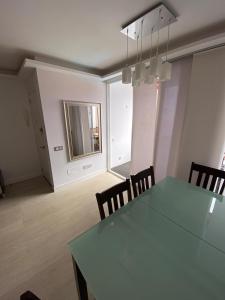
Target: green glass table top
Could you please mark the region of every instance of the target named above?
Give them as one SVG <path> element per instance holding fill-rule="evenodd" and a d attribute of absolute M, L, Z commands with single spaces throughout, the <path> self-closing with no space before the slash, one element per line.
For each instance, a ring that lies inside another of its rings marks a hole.
<path fill-rule="evenodd" d="M 201 230 L 202 221 L 206 216 L 208 206 L 204 203 L 203 199 L 210 204 L 211 199 L 216 195 L 171 178 L 167 178 L 152 189 L 128 204 L 69 243 L 71 253 L 76 261 L 92 292 L 97 300 L 145 300 L 150 299 L 159 300 L 163 299 L 202 300 L 225 300 L 225 255 L 222 247 L 217 249 L 206 241 L 198 236 Z M 196 210 L 191 223 L 195 224 L 191 227 L 187 220 L 190 213 L 190 219 L 193 211 L 185 201 L 189 201 L 190 205 L 195 205 L 189 197 L 200 199 L 197 210 L 199 215 L 199 223 Z M 217 197 L 213 213 L 217 211 L 217 205 L 223 205 L 223 197 Z M 163 197 L 167 200 L 171 199 L 171 207 L 161 208 L 164 204 Z M 217 236 L 221 237 L 223 228 L 218 228 Z M 184 214 L 181 219 L 175 218 L 177 214 Z M 204 237 L 209 233 L 203 230 Z M 156 203 L 157 198 L 161 203 Z M 185 203 L 183 209 L 181 203 Z M 212 229 L 216 232 L 216 228 Z"/>
<path fill-rule="evenodd" d="M 195 186 L 186 182 L 169 177 L 167 178 L 140 196 L 140 198 L 144 201 L 146 205 L 150 205 L 153 209 L 167 217 L 179 225 L 190 231 L 198 237 L 225 252 L 225 230 L 223 229 L 225 226 L 225 201 L 224 197 L 204 189 Z"/>

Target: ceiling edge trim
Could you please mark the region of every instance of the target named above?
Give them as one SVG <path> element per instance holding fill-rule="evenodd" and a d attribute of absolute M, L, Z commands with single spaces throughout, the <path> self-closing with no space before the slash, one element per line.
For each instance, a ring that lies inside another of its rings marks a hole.
<path fill-rule="evenodd" d="M 87 72 L 74 69 L 66 67 L 64 67 L 48 63 L 35 60 L 26 58 L 23 63 L 20 69 L 19 68 L 18 76 L 23 76 L 24 73 L 26 69 L 38 69 L 48 71 L 53 71 L 65 74 L 68 74 L 77 76 L 77 75 L 86 77 L 90 77 L 98 79 L 102 78 L 101 77 L 101 76 Z"/>
<path fill-rule="evenodd" d="M 183 56 L 188 56 L 186 55 L 194 54 L 200 52 L 207 51 L 211 49 L 224 46 L 225 42 L 225 32 L 206 38 L 202 39 L 198 41 L 185 45 L 173 50 L 168 53 L 168 58 L 169 60 L 173 60 Z M 165 54 L 162 55 L 165 56 Z"/>

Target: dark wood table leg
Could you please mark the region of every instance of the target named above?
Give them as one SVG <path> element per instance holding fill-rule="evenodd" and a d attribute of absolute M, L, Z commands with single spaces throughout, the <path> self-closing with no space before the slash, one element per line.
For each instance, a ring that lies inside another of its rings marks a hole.
<path fill-rule="evenodd" d="M 79 300 L 88 300 L 88 296 L 87 285 L 86 281 L 83 276 L 76 262 L 72 256 L 74 271 L 75 277 L 77 288 Z"/>

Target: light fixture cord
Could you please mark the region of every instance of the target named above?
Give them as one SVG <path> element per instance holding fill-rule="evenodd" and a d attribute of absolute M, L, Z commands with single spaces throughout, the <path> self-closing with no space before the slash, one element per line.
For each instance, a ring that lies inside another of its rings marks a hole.
<path fill-rule="evenodd" d="M 137 63 L 139 59 L 139 43 L 138 45 L 139 41 L 139 35 L 137 35 Z"/>
<path fill-rule="evenodd" d="M 159 47 L 159 31 L 160 21 L 161 9 L 159 10 L 158 21 L 158 28 L 157 43 L 157 49 L 156 56 L 158 59 Z"/>
<path fill-rule="evenodd" d="M 153 26 L 151 30 L 150 41 L 150 47 L 149 60 L 150 62 L 152 55 L 152 42 L 153 28 L 154 28 Z"/>
<path fill-rule="evenodd" d="M 167 42 L 166 57 L 166 63 L 168 60 L 168 54 L 169 48 L 170 34 L 170 21 L 169 19 L 168 29 Z"/>
<path fill-rule="evenodd" d="M 142 19 L 141 24 L 141 50 L 140 57 L 140 61 L 142 61 L 142 55 L 143 41 L 143 27 L 144 19 Z"/>
<path fill-rule="evenodd" d="M 128 39 L 129 29 L 127 27 L 127 62 L 126 66 L 128 66 Z"/>

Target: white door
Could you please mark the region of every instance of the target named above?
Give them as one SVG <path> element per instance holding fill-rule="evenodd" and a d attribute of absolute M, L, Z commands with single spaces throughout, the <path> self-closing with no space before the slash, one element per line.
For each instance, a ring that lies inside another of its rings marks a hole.
<path fill-rule="evenodd" d="M 125 85 L 120 81 L 110 83 L 109 88 L 109 104 L 110 122 L 109 126 L 110 144 L 110 169 L 114 170 L 115 167 L 129 163 L 130 163 L 131 159 L 131 151 L 132 129 L 133 107 L 133 89 L 131 85 Z"/>
<path fill-rule="evenodd" d="M 34 127 L 36 142 L 38 150 L 40 161 L 41 168 L 43 176 L 44 176 L 49 183 L 49 184 L 53 186 L 53 182 L 51 169 L 49 153 L 48 149 L 46 133 L 44 123 L 43 115 L 41 105 L 41 101 L 40 99 L 38 86 L 34 85 L 33 84 L 29 91 L 29 97 L 31 106 L 32 118 Z"/>

